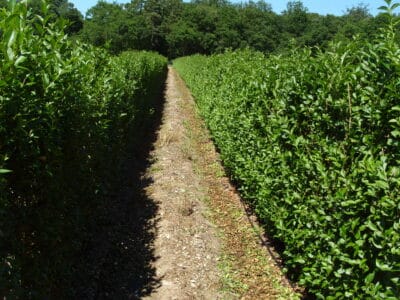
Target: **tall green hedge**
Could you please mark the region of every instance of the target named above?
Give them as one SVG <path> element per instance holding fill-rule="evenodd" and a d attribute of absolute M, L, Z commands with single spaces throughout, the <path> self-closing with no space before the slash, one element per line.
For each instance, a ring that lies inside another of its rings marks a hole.
<path fill-rule="evenodd" d="M 248 51 L 228 53 L 209 57 L 195 56 L 178 59 L 174 64 L 190 88 L 220 151 L 225 165 L 238 185 L 243 196 L 253 207 L 272 235 L 284 244 L 283 256 L 290 274 L 320 299 L 400 299 L 400 107 L 400 47 L 395 42 L 392 23 L 373 44 L 355 41 L 347 45 L 334 44 L 325 52 L 312 49 L 295 50 L 288 55 L 267 57 L 260 53 Z"/>
<path fill-rule="evenodd" d="M 87 237 L 87 229 L 95 225 L 97 211 L 106 200 L 108 190 L 130 143 L 135 139 L 136 133 L 151 115 L 159 93 L 163 88 L 167 64 L 166 59 L 157 54 L 142 52 L 126 52 L 117 57 L 111 57 L 104 51 L 69 41 L 63 30 L 63 21 L 52 22 L 50 16 L 40 17 L 28 12 L 24 2 L 10 1 L 10 8 L 0 10 L 0 297 L 27 299 L 41 299 L 58 295 L 71 279 L 74 261 Z"/>

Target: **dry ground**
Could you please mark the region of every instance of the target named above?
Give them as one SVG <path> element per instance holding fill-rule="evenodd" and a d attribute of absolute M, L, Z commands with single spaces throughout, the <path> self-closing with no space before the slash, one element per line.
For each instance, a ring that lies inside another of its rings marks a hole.
<path fill-rule="evenodd" d="M 269 244 L 257 222 L 242 202 L 223 170 L 220 160 L 203 123 L 197 115 L 193 100 L 185 85 L 174 69 L 170 66 L 165 95 L 166 102 L 158 137 L 151 154 L 153 163 L 148 169 L 144 177 L 150 183 L 145 189 L 147 197 L 159 207 L 152 223 L 155 224 L 154 257 L 152 267 L 156 272 L 155 277 L 159 285 L 150 292 L 142 299 L 295 299 L 299 297 L 280 271 L 278 257 Z"/>
<path fill-rule="evenodd" d="M 148 197 L 153 199 L 159 205 L 158 214 L 157 232 L 154 246 L 156 259 L 154 266 L 158 277 L 161 281 L 161 286 L 145 299 L 219 299 L 219 276 L 217 267 L 220 250 L 220 245 L 215 227 L 207 219 L 204 215 L 207 210 L 203 201 L 206 195 L 203 190 L 200 182 L 200 178 L 194 171 L 190 150 L 187 146 L 187 131 L 185 126 L 186 118 L 182 105 L 186 99 L 183 98 L 181 87 L 177 83 L 177 77 L 174 71 L 170 68 L 165 96 L 166 102 L 161 127 L 158 134 L 158 138 L 152 154 L 154 163 L 149 169 L 146 175 L 151 178 L 152 184 L 146 189 Z"/>

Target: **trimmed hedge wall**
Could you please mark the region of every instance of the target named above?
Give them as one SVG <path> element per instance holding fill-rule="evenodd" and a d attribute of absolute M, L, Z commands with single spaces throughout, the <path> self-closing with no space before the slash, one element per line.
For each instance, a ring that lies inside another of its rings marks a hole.
<path fill-rule="evenodd" d="M 110 57 L 106 52 L 71 41 L 64 34 L 62 21 L 51 22 L 49 17 L 42 18 L 27 11 L 24 3 L 11 3 L 9 10 L 0 10 L 0 297 L 28 299 L 56 296 L 71 281 L 73 263 L 87 238 L 87 229 L 95 226 L 97 214 L 107 199 L 107 192 L 131 142 L 135 139 L 136 133 L 151 115 L 164 85 L 167 67 L 167 59 L 157 54 L 142 52 L 126 52 L 117 57 Z"/>
<path fill-rule="evenodd" d="M 400 47 L 395 43 L 393 24 L 373 43 L 355 41 L 347 45 L 333 44 L 325 53 L 315 49 L 294 50 L 290 55 L 267 56 L 253 51 L 230 52 L 209 57 L 195 56 L 178 59 L 173 63 L 192 91 L 200 111 L 210 130 L 226 167 L 239 186 L 243 196 L 253 207 L 271 235 L 284 243 L 283 256 L 290 275 L 320 299 L 399 299 L 400 295 L 400 192 L 400 83 Z"/>

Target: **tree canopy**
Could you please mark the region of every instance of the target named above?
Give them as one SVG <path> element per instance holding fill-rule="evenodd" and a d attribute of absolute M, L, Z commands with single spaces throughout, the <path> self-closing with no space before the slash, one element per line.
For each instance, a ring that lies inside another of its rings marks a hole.
<path fill-rule="evenodd" d="M 89 10 L 84 18 L 68 0 L 47 0 L 54 15 L 68 20 L 67 33 L 76 35 L 84 41 L 97 46 L 106 47 L 114 54 L 131 49 L 156 51 L 171 58 L 197 53 L 206 54 L 225 51 L 225 49 L 249 48 L 268 53 L 284 51 L 289 48 L 307 46 L 325 48 L 331 40 L 349 41 L 355 36 L 366 39 L 372 39 L 387 20 L 383 14 L 372 16 L 366 6 L 362 4 L 348 9 L 340 16 L 311 13 L 301 1 L 289 1 L 285 10 L 280 14 L 275 13 L 269 3 L 263 0 L 255 1 L 251 0 L 236 4 L 223 0 L 193 0 L 187 3 L 180 0 L 133 0 L 127 4 L 111 3 L 101 0 Z M 33 10 L 39 11 L 40 0 L 31 0 L 29 3 Z M 0 0 L 0 6 L 6 5 L 7 0 Z"/>

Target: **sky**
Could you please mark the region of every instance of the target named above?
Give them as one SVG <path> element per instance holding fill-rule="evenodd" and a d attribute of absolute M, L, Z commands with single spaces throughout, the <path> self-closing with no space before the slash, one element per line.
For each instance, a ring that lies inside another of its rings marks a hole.
<path fill-rule="evenodd" d="M 366 4 L 369 7 L 370 11 L 374 15 L 378 13 L 377 8 L 385 4 L 383 0 L 302 0 L 304 6 L 308 8 L 309 12 L 313 12 L 318 13 L 324 15 L 328 14 L 341 15 L 349 8 L 356 6 L 360 3 Z M 69 2 L 73 3 L 77 9 L 81 11 L 84 16 L 86 11 L 97 3 L 97 0 L 69 0 Z M 287 1 L 281 0 L 267 0 L 266 2 L 271 4 L 274 11 L 279 13 L 285 10 Z M 114 2 L 120 3 L 128 3 L 131 1 L 122 1 L 120 0 Z M 233 2 L 247 2 L 239 0 L 240 1 L 230 1 Z M 109 2 L 113 2 L 115 1 L 106 1 Z"/>

